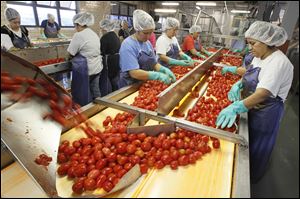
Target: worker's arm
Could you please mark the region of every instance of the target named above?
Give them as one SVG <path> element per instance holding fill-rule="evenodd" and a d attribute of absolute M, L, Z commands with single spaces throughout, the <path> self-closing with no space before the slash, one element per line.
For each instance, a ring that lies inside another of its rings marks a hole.
<path fill-rule="evenodd" d="M 132 78 L 139 80 L 147 80 L 149 79 L 149 75 L 147 71 L 139 69 L 135 69 L 137 70 L 130 70 L 129 73 Z"/>
<path fill-rule="evenodd" d="M 41 38 L 46 39 L 47 38 L 44 33 L 44 28 L 41 28 L 40 30 Z"/>
<path fill-rule="evenodd" d="M 159 56 L 160 60 L 161 60 L 166 63 L 169 63 L 169 59 L 171 59 L 167 56 L 162 54 L 159 54 Z"/>
<path fill-rule="evenodd" d="M 253 108 L 256 105 L 264 101 L 270 96 L 271 96 L 271 92 L 266 89 L 262 88 L 257 88 L 259 89 L 256 89 L 255 93 L 254 93 L 245 99 L 243 101 L 245 106 L 249 109 Z"/>
<path fill-rule="evenodd" d="M 197 50 L 193 48 L 193 49 L 190 50 L 191 54 L 194 54 L 192 55 L 197 56 L 197 52 L 199 52 Z"/>

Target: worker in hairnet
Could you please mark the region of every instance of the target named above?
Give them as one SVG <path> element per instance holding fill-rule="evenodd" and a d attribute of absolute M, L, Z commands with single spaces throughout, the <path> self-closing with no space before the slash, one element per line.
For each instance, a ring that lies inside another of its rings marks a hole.
<path fill-rule="evenodd" d="M 149 41 L 150 36 L 154 30 L 155 26 L 153 18 L 149 14 L 142 10 L 135 10 L 133 13 L 133 25 L 136 33 L 130 36 L 124 40 L 121 46 L 120 51 L 120 66 L 121 68 L 119 85 L 122 87 L 132 84 L 141 80 L 159 80 L 167 84 L 176 81 L 175 75 L 167 68 L 163 66 L 158 63 L 152 46 Z"/>
<path fill-rule="evenodd" d="M 128 22 L 126 20 L 122 20 L 121 23 L 121 29 L 120 29 L 118 34 L 121 42 L 123 42 L 129 35 L 130 37 L 130 34 L 128 26 Z"/>
<path fill-rule="evenodd" d="M 27 47 L 32 46 L 29 35 L 28 31 L 25 27 L 20 25 L 21 21 L 21 19 L 20 15 L 17 10 L 16 10 L 12 8 L 6 8 L 4 12 L 5 12 L 5 17 L 8 22 L 8 24 L 1 27 L 1 49 L 7 50 L 11 50 L 13 47 L 23 49 Z"/>
<path fill-rule="evenodd" d="M 99 80 L 101 96 L 105 96 L 113 91 L 118 90 L 118 84 L 120 68 L 119 63 L 119 52 L 121 44 L 121 43 L 117 35 L 114 31 L 114 25 L 115 25 L 113 21 L 108 19 L 104 19 L 100 21 L 100 31 L 102 32 L 102 36 L 100 40 L 101 52 L 103 64 L 103 70 L 101 71 L 100 80 Z"/>
<path fill-rule="evenodd" d="M 190 34 L 185 37 L 184 40 L 182 48 L 183 52 L 184 52 L 189 55 L 195 56 L 205 59 L 207 58 L 202 54 L 201 54 L 202 52 L 207 55 L 209 56 L 213 53 L 208 52 L 201 44 L 199 37 L 201 31 L 202 31 L 201 27 L 197 25 L 193 25 L 189 30 L 189 32 Z"/>
<path fill-rule="evenodd" d="M 234 103 L 221 111 L 217 118 L 216 125 L 222 128 L 226 127 L 231 127 L 235 121 L 237 114 L 248 112 L 249 138 L 250 151 L 251 181 L 253 183 L 257 182 L 263 175 L 275 143 L 284 109 L 284 104 L 291 86 L 293 77 L 293 66 L 285 54 L 277 48 L 285 43 L 288 37 L 287 33 L 283 28 L 267 22 L 261 21 L 255 21 L 245 33 L 245 37 L 249 45 L 250 50 L 254 57 L 251 64 L 247 69 L 240 67 L 241 70 L 235 69 L 235 73 L 242 75 L 242 79 L 233 85 L 227 97 Z M 239 96 L 242 89 L 242 100 Z"/>
<path fill-rule="evenodd" d="M 163 24 L 162 30 L 165 32 L 157 39 L 156 46 L 156 52 L 158 56 L 159 62 L 166 65 L 170 68 L 170 65 L 193 66 L 193 61 L 191 57 L 184 53 L 182 51 L 180 47 L 177 39 L 175 36 L 180 24 L 178 20 L 174 18 L 168 17 Z M 178 60 L 180 56 L 184 60 Z"/>
<path fill-rule="evenodd" d="M 57 22 L 55 22 L 55 16 L 52 14 L 48 13 L 47 16 L 48 19 L 42 21 L 41 26 L 42 28 L 40 30 L 41 38 L 45 39 L 48 38 L 65 38 L 65 36 L 64 35 L 60 33 L 60 29 L 61 29 Z"/>
<path fill-rule="evenodd" d="M 100 51 L 100 40 L 97 34 L 88 27 L 94 24 L 94 16 L 87 12 L 85 12 L 76 14 L 73 18 L 73 22 L 77 32 L 74 34 L 69 46 L 67 50 L 73 58 L 71 59 L 72 65 L 72 77 L 71 90 L 72 96 L 74 101 L 82 106 L 83 106 L 89 103 L 94 99 L 101 96 L 99 86 L 99 79 L 100 73 L 103 67 L 102 64 L 102 59 Z"/>

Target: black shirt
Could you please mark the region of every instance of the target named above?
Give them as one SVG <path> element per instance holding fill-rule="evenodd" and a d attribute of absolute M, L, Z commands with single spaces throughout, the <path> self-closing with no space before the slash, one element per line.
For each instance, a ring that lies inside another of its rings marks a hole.
<path fill-rule="evenodd" d="M 120 29 L 118 35 L 123 37 L 125 40 L 129 35 L 130 37 L 129 30 L 125 31 L 127 30 Z"/>
<path fill-rule="evenodd" d="M 119 53 L 120 48 L 121 44 L 119 39 L 115 32 L 111 31 L 102 36 L 100 40 L 101 48 L 101 54 L 104 55 L 112 55 L 118 53 Z"/>

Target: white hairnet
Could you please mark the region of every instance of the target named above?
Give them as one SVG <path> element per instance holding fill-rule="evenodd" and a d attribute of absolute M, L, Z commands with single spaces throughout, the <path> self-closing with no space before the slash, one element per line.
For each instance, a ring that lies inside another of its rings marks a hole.
<path fill-rule="evenodd" d="M 102 19 L 104 20 L 101 20 L 99 24 L 101 26 L 99 27 L 107 31 L 111 31 L 113 30 L 115 25 L 114 22 L 110 21 L 112 20 L 106 19 Z"/>
<path fill-rule="evenodd" d="M 17 10 L 16 10 L 12 8 L 6 8 L 5 11 L 5 16 L 8 21 L 15 19 L 18 17 L 20 17 L 20 15 Z"/>
<path fill-rule="evenodd" d="M 245 38 L 249 38 L 257 40 L 269 46 L 280 46 L 284 44 L 288 37 L 288 36 L 286 32 L 283 28 L 268 22 L 260 21 L 255 21 L 249 28 L 245 33 Z"/>
<path fill-rule="evenodd" d="M 123 27 L 125 23 L 126 24 L 128 25 L 128 24 L 127 20 L 122 20 L 121 23 L 122 28 Z"/>
<path fill-rule="evenodd" d="M 76 14 L 73 18 L 73 23 L 76 23 L 82 26 L 90 26 L 94 24 L 94 17 L 91 13 L 85 12 L 84 13 L 80 13 Z"/>
<path fill-rule="evenodd" d="M 162 29 L 163 31 L 173 28 L 179 28 L 180 24 L 178 20 L 176 18 L 168 17 L 167 18 L 163 24 Z"/>
<path fill-rule="evenodd" d="M 200 26 L 198 25 L 194 25 L 189 29 L 189 33 L 201 32 L 202 30 Z"/>
<path fill-rule="evenodd" d="M 49 19 L 55 20 L 55 16 L 52 14 L 48 13 L 47 16 L 48 20 L 51 20 Z"/>
<path fill-rule="evenodd" d="M 140 31 L 144 30 L 155 29 L 155 24 L 153 19 L 149 14 L 142 10 L 138 10 L 140 9 L 133 11 L 133 26 L 136 31 Z"/>

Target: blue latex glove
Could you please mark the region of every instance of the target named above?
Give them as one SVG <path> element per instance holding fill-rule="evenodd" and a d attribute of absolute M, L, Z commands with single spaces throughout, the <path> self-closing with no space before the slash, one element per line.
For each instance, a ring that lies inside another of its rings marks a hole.
<path fill-rule="evenodd" d="M 206 59 L 206 57 L 205 56 L 200 54 L 200 52 L 197 52 L 196 55 L 201 58 Z"/>
<path fill-rule="evenodd" d="M 159 80 L 165 83 L 166 84 L 170 84 L 171 82 L 170 78 L 169 76 L 165 74 L 160 72 L 150 71 L 147 73 L 150 75 L 147 77 L 151 80 Z"/>
<path fill-rule="evenodd" d="M 176 65 L 187 66 L 192 66 L 193 65 L 193 61 L 183 60 L 178 60 L 169 58 L 169 62 L 168 63 L 172 65 Z"/>
<path fill-rule="evenodd" d="M 42 40 L 43 39 L 47 39 L 47 38 L 43 32 L 41 35 Z"/>
<path fill-rule="evenodd" d="M 223 67 L 221 72 L 222 74 L 223 75 L 228 72 L 230 72 L 234 74 L 237 74 L 237 67 L 235 66 L 229 66 L 227 67 Z"/>
<path fill-rule="evenodd" d="M 221 111 L 218 116 L 216 121 L 216 125 L 218 128 L 221 124 L 221 128 L 223 128 L 227 126 L 229 128 L 233 125 L 236 119 L 237 114 L 243 113 L 244 112 L 248 112 L 248 110 L 245 106 L 243 102 L 244 101 L 237 101 L 235 102 Z"/>
<path fill-rule="evenodd" d="M 243 87 L 242 80 L 239 80 L 241 81 L 236 82 L 231 88 L 228 94 L 228 99 L 232 102 L 241 100 L 240 99 L 240 91 Z"/>
<path fill-rule="evenodd" d="M 185 60 L 192 61 L 194 60 L 189 56 L 184 53 L 182 55 L 181 53 L 181 57 Z"/>
<path fill-rule="evenodd" d="M 176 81 L 176 77 L 173 72 L 169 69 L 161 65 L 160 70 L 159 68 L 159 72 L 161 72 L 169 76 L 172 80 L 172 82 L 175 82 Z"/>

